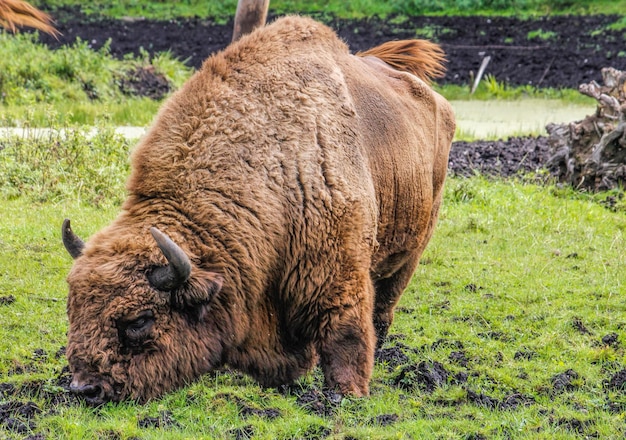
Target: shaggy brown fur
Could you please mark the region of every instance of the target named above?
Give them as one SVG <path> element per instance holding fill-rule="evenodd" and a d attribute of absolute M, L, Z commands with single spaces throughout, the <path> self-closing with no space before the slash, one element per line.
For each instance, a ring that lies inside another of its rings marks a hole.
<path fill-rule="evenodd" d="M 25 2 L 21 0 L 0 0 L 0 26 L 15 32 L 17 31 L 17 26 L 25 26 L 37 29 L 56 37 L 60 34 L 51 24 L 51 17 Z"/>
<path fill-rule="evenodd" d="M 415 75 L 424 81 L 430 83 L 432 78 L 441 77 L 445 74 L 445 68 L 443 64 L 445 60 L 445 55 L 441 47 L 431 42 L 424 40 L 404 40 L 402 41 L 389 41 L 367 51 L 357 53 L 357 55 L 362 57 L 371 56 L 378 58 L 384 61 L 393 68 L 402 71 L 407 71 Z"/>
<path fill-rule="evenodd" d="M 146 400 L 191 381 L 206 372 L 226 364 L 247 373 L 268 387 L 294 381 L 320 361 L 328 387 L 358 396 L 367 395 L 377 337 L 382 341 L 392 320 L 394 308 L 432 234 L 441 201 L 449 150 L 455 126 L 451 106 L 415 75 L 397 69 L 416 70 L 426 77 L 441 69 L 437 50 L 397 58 L 389 45 L 376 58 L 351 56 L 345 44 L 327 27 L 308 18 L 286 17 L 251 33 L 213 57 L 163 106 L 152 128 L 133 151 L 128 198 L 118 219 L 89 240 L 68 276 L 69 341 L 67 348 L 74 388 L 96 402 L 126 398 Z M 175 291 L 165 292 L 149 284 L 150 273 L 167 262 L 148 231 L 153 226 L 167 234 L 191 258 L 191 277 Z M 399 49 L 412 44 L 396 43 Z"/>

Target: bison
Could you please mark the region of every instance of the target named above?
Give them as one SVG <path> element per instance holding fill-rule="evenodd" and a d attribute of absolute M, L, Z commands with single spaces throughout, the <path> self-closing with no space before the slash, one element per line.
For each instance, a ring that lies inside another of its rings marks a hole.
<path fill-rule="evenodd" d="M 428 79 L 442 72 L 443 53 L 437 45 L 419 40 L 391 42 L 354 56 L 330 28 L 306 17 L 288 16 L 245 35 L 205 61 L 201 69 L 163 105 L 152 126 L 132 152 L 128 194 L 118 218 L 84 244 L 65 220 L 62 240 L 75 261 L 69 275 L 67 356 L 72 376 L 71 389 L 93 404 L 130 399 L 143 402 L 186 384 L 211 370 L 226 366 L 245 372 L 264 386 L 288 385 L 319 363 L 329 389 L 356 396 L 368 395 L 376 342 L 382 342 L 393 319 L 393 311 L 416 266 L 437 221 L 455 121 L 449 103 L 429 87 Z"/>

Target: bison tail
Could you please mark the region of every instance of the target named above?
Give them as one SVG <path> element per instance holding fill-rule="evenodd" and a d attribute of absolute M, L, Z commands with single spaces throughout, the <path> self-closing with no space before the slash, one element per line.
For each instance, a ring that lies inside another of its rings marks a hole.
<path fill-rule="evenodd" d="M 373 56 L 383 61 L 396 70 L 410 72 L 429 84 L 433 78 L 442 77 L 445 73 L 445 56 L 444 52 L 439 45 L 426 40 L 414 39 L 416 40 L 404 40 L 387 42 L 366 51 L 357 53 L 357 56 Z"/>
<path fill-rule="evenodd" d="M 60 33 L 51 25 L 52 21 L 50 17 L 24 1 L 20 0 L 0 0 L 0 26 L 10 30 L 16 32 L 18 26 L 25 26 L 37 29 L 56 37 Z"/>

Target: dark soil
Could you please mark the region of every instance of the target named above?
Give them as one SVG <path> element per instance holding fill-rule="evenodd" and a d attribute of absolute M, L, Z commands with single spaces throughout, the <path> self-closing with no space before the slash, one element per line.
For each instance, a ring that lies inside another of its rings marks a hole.
<path fill-rule="evenodd" d="M 566 391 L 571 391 L 577 388 L 576 382 L 579 378 L 578 373 L 570 369 L 562 373 L 555 375 L 552 379 L 552 384 L 554 392 L 558 393 Z"/>
<path fill-rule="evenodd" d="M 614 348 L 618 348 L 620 345 L 619 336 L 618 334 L 613 332 L 606 335 L 602 337 L 601 341 L 603 345 L 609 346 Z"/>
<path fill-rule="evenodd" d="M 119 85 L 124 94 L 134 96 L 145 96 L 156 100 L 163 99 L 172 89 L 171 85 L 166 77 L 162 74 L 157 73 L 152 65 L 145 67 L 138 67 L 121 80 Z"/>
<path fill-rule="evenodd" d="M 448 72 L 441 82 L 466 85 L 472 81 L 471 72 L 477 73 L 484 56 L 492 56 L 485 73 L 510 84 L 577 88 L 580 83 L 601 79 L 600 68 L 610 66 L 623 70 L 626 66 L 623 32 L 604 29 L 619 19 L 615 16 L 557 16 L 528 20 L 506 17 L 412 17 L 400 23 L 393 19 L 383 20 L 376 17 L 359 20 L 342 20 L 319 16 L 324 21 L 339 33 L 354 52 L 370 48 L 389 40 L 417 38 L 425 38 L 440 42 L 448 56 Z M 51 12 L 62 35 L 58 42 L 48 35 L 40 38 L 51 47 L 72 43 L 78 38 L 89 43 L 93 48 L 101 48 L 109 39 L 112 54 L 119 57 L 129 53 L 138 54 L 141 46 L 150 53 L 167 51 L 196 68 L 212 53 L 222 49 L 229 43 L 232 33 L 232 22 L 223 25 L 197 18 L 156 21 L 141 19 L 115 20 L 82 15 L 77 9 L 65 8 Z"/>
<path fill-rule="evenodd" d="M 149 417 L 147 416 L 139 420 L 138 421 L 138 426 L 143 429 L 150 428 L 166 428 L 179 426 L 178 422 L 173 418 L 173 414 L 169 411 L 161 411 L 157 417 Z"/>
<path fill-rule="evenodd" d="M 377 425 L 384 426 L 388 426 L 394 424 L 399 419 L 398 415 L 394 414 L 384 414 L 379 416 L 378 416 L 373 419 L 373 423 Z"/>
<path fill-rule="evenodd" d="M 331 416 L 339 405 L 342 399 L 341 395 L 331 391 L 322 391 L 314 387 L 297 395 L 297 404 L 303 408 L 304 408 L 313 414 L 320 416 Z"/>
<path fill-rule="evenodd" d="M 391 371 L 396 367 L 404 364 L 408 362 L 409 358 L 405 352 L 402 347 L 396 346 L 391 347 L 376 349 L 375 356 L 376 362 L 386 365 L 389 370 Z"/>
<path fill-rule="evenodd" d="M 622 391 L 626 390 L 626 369 L 623 369 L 613 375 L 609 380 L 606 385 L 608 389 L 614 390 L 618 390 Z"/>
<path fill-rule="evenodd" d="M 15 302 L 15 297 L 12 295 L 8 295 L 10 296 L 1 296 L 0 299 L 0 306 L 3 305 L 9 305 Z"/>
<path fill-rule="evenodd" d="M 469 177 L 477 173 L 493 177 L 497 176 L 508 177 L 525 174 L 542 170 L 551 154 L 547 138 L 540 135 L 540 137 L 513 137 L 506 140 L 470 142 L 454 142 L 449 159 L 449 171 L 455 175 Z M 465 288 L 472 291 L 480 290 L 476 285 L 469 285 Z"/>
<path fill-rule="evenodd" d="M 467 392 L 467 401 L 473 404 L 491 409 L 510 410 L 514 410 L 520 406 L 528 406 L 535 403 L 533 397 L 524 395 L 519 393 L 515 393 L 505 397 L 504 399 L 500 400 L 482 393 L 477 393 L 468 389 Z"/>
<path fill-rule="evenodd" d="M 430 393 L 447 383 L 450 374 L 441 363 L 436 361 L 430 362 L 423 361 L 416 365 L 409 365 L 403 368 L 394 380 L 394 385 L 406 390 L 412 390 L 418 388 Z"/>

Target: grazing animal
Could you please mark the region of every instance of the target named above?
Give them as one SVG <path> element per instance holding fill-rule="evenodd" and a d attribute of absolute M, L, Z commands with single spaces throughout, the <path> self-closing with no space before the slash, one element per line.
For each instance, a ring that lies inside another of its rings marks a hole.
<path fill-rule="evenodd" d="M 450 104 L 430 88 L 427 79 L 442 71 L 443 54 L 437 45 L 421 40 L 390 42 L 354 57 L 331 29 L 309 18 L 290 16 L 258 29 L 206 60 L 200 70 L 163 105 L 153 125 L 132 153 L 132 171 L 126 186 L 129 194 L 118 217 L 84 244 L 73 232 L 67 219 L 63 226 L 63 242 L 75 261 L 69 275 L 67 355 L 72 376 L 71 389 L 93 404 L 130 398 L 143 402 L 192 381 L 204 373 L 226 365 L 249 374 L 265 387 L 291 383 L 319 363 L 327 386 L 343 394 L 368 395 L 376 342 L 383 340 L 392 321 L 394 308 L 409 281 L 436 223 L 455 124 Z"/>
<path fill-rule="evenodd" d="M 21 0 L 0 0 L 0 26 L 15 32 L 17 31 L 17 26 L 25 26 L 35 28 L 56 37 L 60 34 L 51 24 L 51 18 L 46 14 L 27 3 Z"/>

